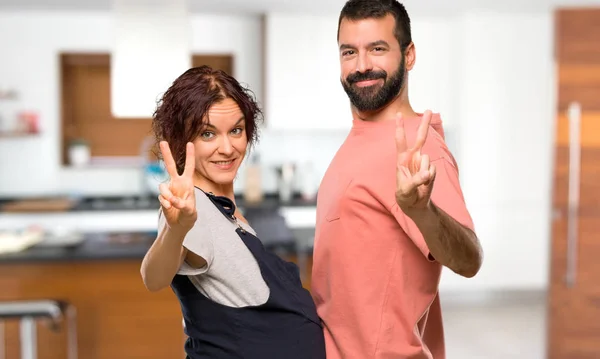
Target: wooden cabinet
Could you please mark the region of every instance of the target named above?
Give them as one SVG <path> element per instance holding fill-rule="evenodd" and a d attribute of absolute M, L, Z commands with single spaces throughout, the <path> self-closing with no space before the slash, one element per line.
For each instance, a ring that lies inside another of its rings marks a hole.
<path fill-rule="evenodd" d="M 112 117 L 110 102 L 111 95 L 110 70 L 110 54 L 80 54 L 70 53 L 61 55 L 61 70 L 62 152 L 63 164 L 68 164 L 67 149 L 72 140 L 83 140 L 89 145 L 92 157 L 136 157 L 140 155 L 144 138 L 153 136 L 151 125 L 151 113 L 148 118 L 130 119 L 120 119 Z M 233 57 L 229 55 L 193 55 L 192 60 L 192 66 L 208 65 L 232 74 L 233 70 Z M 152 158 L 153 152 L 148 155 Z"/>
<path fill-rule="evenodd" d="M 553 205 L 550 284 L 548 294 L 548 314 L 547 359 L 600 358 L 600 323 L 600 283 L 598 276 L 600 272 L 598 232 L 600 228 L 600 213 L 598 205 L 600 201 L 600 183 L 596 177 L 600 164 L 600 76 L 600 9 L 562 9 L 556 12 L 555 46 L 556 50 L 558 92 L 557 115 L 555 123 L 555 137 L 553 179 Z"/>
<path fill-rule="evenodd" d="M 0 301 L 30 299 L 63 299 L 74 305 L 77 313 L 78 357 L 82 359 L 149 359 L 184 358 L 183 346 L 185 340 L 179 303 L 170 288 L 153 294 L 144 287 L 140 274 L 140 260 L 113 260 L 17 263 L 13 264 L 0 264 Z M 67 359 L 66 332 L 53 332 L 42 323 L 38 323 L 38 359 Z M 7 322 L 5 326 L 6 359 L 20 359 L 18 322 Z"/>
<path fill-rule="evenodd" d="M 53 299 L 67 301 L 75 307 L 78 344 L 78 359 L 148 359 L 185 358 L 184 345 L 186 339 L 179 302 L 170 287 L 158 292 L 150 292 L 144 287 L 140 273 L 141 259 L 68 259 L 43 261 L 33 260 L 20 262 L 15 261 L 0 263 L 0 301 Z M 38 322 L 38 359 L 67 359 L 67 326 L 56 332 L 51 330 L 42 322 Z M 2 357 L 0 348 L 0 359 L 20 359 L 19 327 L 17 321 L 5 322 L 6 357 Z M 301 265 L 304 287 L 310 291 L 312 262 L 312 257 L 309 253 Z M 298 263 L 295 255 L 282 254 L 283 259 Z M 106 256 L 112 251 L 104 248 Z M 119 252 L 117 247 L 113 252 Z M 0 341 L 2 333 L 0 326 Z"/>

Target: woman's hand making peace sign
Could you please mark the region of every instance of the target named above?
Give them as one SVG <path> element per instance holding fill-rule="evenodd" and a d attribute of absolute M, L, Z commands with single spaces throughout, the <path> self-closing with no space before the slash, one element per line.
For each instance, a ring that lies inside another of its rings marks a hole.
<path fill-rule="evenodd" d="M 404 122 L 400 113 L 396 116 L 396 122 L 397 170 L 397 177 L 396 200 L 401 209 L 405 212 L 416 209 L 426 209 L 429 204 L 436 172 L 434 167 L 430 162 L 429 156 L 425 154 L 420 154 L 426 139 L 430 124 L 432 115 L 431 111 L 426 111 L 422 117 L 422 121 L 418 129 L 415 143 L 412 148 L 408 148 L 407 142 L 404 129 Z"/>
<path fill-rule="evenodd" d="M 160 148 L 167 171 L 170 177 L 169 184 L 163 183 L 159 186 L 160 193 L 159 198 L 167 223 L 171 227 L 181 227 L 188 230 L 192 228 L 197 218 L 193 178 L 195 169 L 195 158 L 194 147 L 192 143 L 187 143 L 186 148 L 186 158 L 184 171 L 182 175 L 178 174 L 174 158 L 166 141 L 160 141 Z"/>

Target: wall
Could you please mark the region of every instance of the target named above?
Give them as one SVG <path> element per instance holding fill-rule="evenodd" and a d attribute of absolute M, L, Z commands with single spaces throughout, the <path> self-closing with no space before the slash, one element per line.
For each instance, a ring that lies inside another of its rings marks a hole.
<path fill-rule="evenodd" d="M 458 15 L 439 17 L 413 17 L 412 24 L 417 57 L 416 65 L 409 75 L 409 90 L 411 101 L 417 111 L 428 109 L 441 113 L 448 136 L 449 146 L 459 162 L 462 187 L 485 251 L 485 263 L 477 278 L 466 280 L 446 270 L 441 285 L 443 290 L 466 289 L 542 289 L 547 286 L 548 274 L 551 179 L 555 100 L 554 96 L 553 35 L 552 12 L 522 13 L 470 12 Z M 289 127 L 299 132 L 309 127 L 318 129 L 310 155 L 318 159 L 323 142 L 317 141 L 321 133 L 346 130 L 349 126 L 344 119 L 346 110 L 341 87 L 332 85 L 340 77 L 334 72 L 336 49 L 327 50 L 334 42 L 336 17 L 298 16 L 272 12 L 267 27 L 267 63 L 273 65 L 267 67 L 267 108 L 279 128 Z M 300 99 L 311 111 L 289 111 Z M 323 113 L 329 114 L 318 119 L 312 118 Z M 321 157 L 331 155 L 326 148 Z M 320 56 L 311 56 L 315 48 Z M 323 108 L 329 103 L 333 103 L 332 108 Z M 274 137 L 267 141 L 275 144 Z M 301 30 L 303 36 L 295 37 Z M 313 109 L 312 104 L 322 105 Z"/>
<path fill-rule="evenodd" d="M 553 18 L 551 12 L 534 14 L 509 14 L 475 13 L 464 16 L 459 27 L 462 41 L 458 51 L 462 53 L 459 76 L 454 83 L 459 91 L 458 110 L 460 117 L 459 147 L 462 183 L 467 201 L 486 252 L 485 263 L 480 276 L 473 280 L 475 286 L 487 286 L 544 289 L 548 281 L 553 142 L 556 101 L 555 96 L 556 81 L 554 71 L 553 46 Z"/>
<path fill-rule="evenodd" d="M 547 286 L 553 137 L 555 109 L 555 82 L 552 52 L 553 25 L 551 12 L 520 14 L 479 12 L 451 17 L 413 18 L 413 34 L 417 50 L 417 65 L 409 77 L 411 98 L 417 110 L 429 108 L 442 113 L 450 143 L 460 165 L 463 190 L 485 251 L 485 262 L 480 275 L 468 281 L 446 271 L 442 283 L 442 289 L 543 289 Z M 87 193 L 130 193 L 140 188 L 136 170 L 110 169 L 86 170 L 62 170 L 58 164 L 58 89 L 57 54 L 59 50 L 83 51 L 108 51 L 110 47 L 110 18 L 106 15 L 36 14 L 0 13 L 0 79 L 16 87 L 23 95 L 22 103 L 42 111 L 45 132 L 40 138 L 0 140 L 0 196 L 20 194 L 27 195 L 77 189 Z M 241 80 L 249 83 L 259 94 L 262 90 L 260 20 L 253 17 L 203 17 L 194 18 L 194 50 L 208 52 L 237 51 L 236 72 Z M 283 160 L 313 161 L 317 182 L 346 133 L 347 129 L 276 128 L 263 131 L 262 140 L 257 149 L 264 164 L 274 165 Z M 274 188 L 274 176 L 266 172 L 266 188 Z M 302 62 L 285 64 L 295 71 L 302 71 Z M 243 172 L 236 184 L 237 189 L 243 188 Z M 296 34 L 288 32 L 291 40 Z M 322 37 L 336 35 L 318 34 Z"/>
<path fill-rule="evenodd" d="M 555 83 L 553 59 L 553 21 L 551 12 L 523 14 L 476 12 L 450 18 L 415 23 L 414 34 L 416 44 L 418 80 L 411 74 L 411 95 L 417 108 L 430 107 L 426 99 L 431 98 L 433 107 L 440 109 L 447 126 L 453 136 L 454 152 L 459 162 L 462 188 L 485 252 L 484 265 L 479 275 L 472 279 L 464 279 L 446 269 L 441 284 L 442 290 L 468 289 L 473 290 L 500 289 L 545 289 L 548 281 L 552 156 L 555 98 L 554 93 Z"/>
<path fill-rule="evenodd" d="M 553 45 L 553 14 L 549 11 L 523 14 L 484 12 L 472 12 L 453 17 L 435 18 L 414 21 L 413 35 L 417 51 L 417 61 L 414 71 L 410 75 L 410 91 L 413 104 L 418 109 L 432 108 L 440 112 L 450 135 L 451 147 L 459 163 L 462 188 L 485 252 L 484 264 L 479 275 L 472 279 L 463 279 L 446 268 L 441 285 L 442 290 L 468 289 L 473 290 L 500 289 L 545 289 L 548 282 L 552 166 L 556 83 L 554 72 Z"/>
<path fill-rule="evenodd" d="M 140 181 L 138 170 L 125 168 L 79 169 L 64 169 L 60 167 L 59 88 L 59 67 L 58 56 L 61 51 L 86 52 L 110 52 L 112 45 L 112 24 L 110 15 L 105 13 L 33 12 L 1 12 L 0 17 L 0 46 L 2 53 L 0 60 L 0 85 L 15 88 L 20 94 L 19 102 L 0 101 L 0 113 L 8 122 L 15 110 L 32 109 L 41 113 L 42 133 L 39 137 L 23 138 L 0 138 L 0 197 L 29 196 L 63 193 L 76 194 L 131 194 L 139 191 Z M 198 53 L 231 53 L 235 56 L 234 71 L 239 80 L 250 85 L 261 100 L 262 90 L 261 20 L 256 16 L 195 15 L 192 20 L 192 50 Z"/>

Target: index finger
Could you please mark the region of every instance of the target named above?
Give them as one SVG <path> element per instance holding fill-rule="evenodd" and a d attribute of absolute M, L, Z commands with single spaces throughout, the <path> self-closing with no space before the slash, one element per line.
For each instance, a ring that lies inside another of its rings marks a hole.
<path fill-rule="evenodd" d="M 417 134 L 416 140 L 413 149 L 417 151 L 421 149 L 425 142 L 429 128 L 431 120 L 432 114 L 430 110 L 428 110 L 423 114 L 421 122 L 418 129 Z"/>
<path fill-rule="evenodd" d="M 173 178 L 177 177 L 178 175 L 175 162 L 169 147 L 168 142 L 162 140 L 159 144 L 165 166 L 170 177 Z"/>
<path fill-rule="evenodd" d="M 195 170 L 195 150 L 193 145 L 190 141 L 186 145 L 186 158 L 184 170 L 182 176 L 191 177 L 192 177 Z"/>
<path fill-rule="evenodd" d="M 404 125 L 401 113 L 396 114 L 396 132 L 395 137 L 396 141 L 396 145 L 398 153 L 401 153 L 406 151 L 407 149 L 407 145 L 405 133 L 404 129 Z"/>

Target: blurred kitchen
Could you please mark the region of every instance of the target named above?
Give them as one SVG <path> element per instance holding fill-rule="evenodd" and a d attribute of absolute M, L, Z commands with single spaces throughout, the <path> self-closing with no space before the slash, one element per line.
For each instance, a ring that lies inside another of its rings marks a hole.
<path fill-rule="evenodd" d="M 139 272 L 140 261 L 156 235 L 158 185 L 166 175 L 153 153 L 150 123 L 157 96 L 187 67 L 207 64 L 230 73 L 253 90 L 266 112 L 260 142 L 241 168 L 235 187 L 239 205 L 269 248 L 299 264 L 305 287 L 309 288 L 316 197 L 321 176 L 351 127 L 349 103 L 340 83 L 336 37 L 337 17 L 344 0 L 188 0 L 162 0 L 154 11 L 139 11 L 140 1 L 127 0 L 0 0 L 0 312 L 5 320 L 0 326 L 0 359 L 37 358 L 131 359 L 182 358 L 184 337 L 179 306 L 171 290 L 151 293 L 144 288 Z M 464 279 L 445 269 L 440 286 L 449 359 L 543 359 L 600 358 L 599 263 L 600 244 L 592 239 L 600 225 L 596 218 L 600 189 L 591 172 L 598 166 L 600 139 L 600 2 L 568 0 L 486 1 L 405 0 L 411 18 L 418 59 L 409 79 L 411 100 L 416 110 L 431 109 L 442 114 L 448 143 L 459 164 L 463 190 L 485 252 L 484 266 L 474 279 Z"/>

